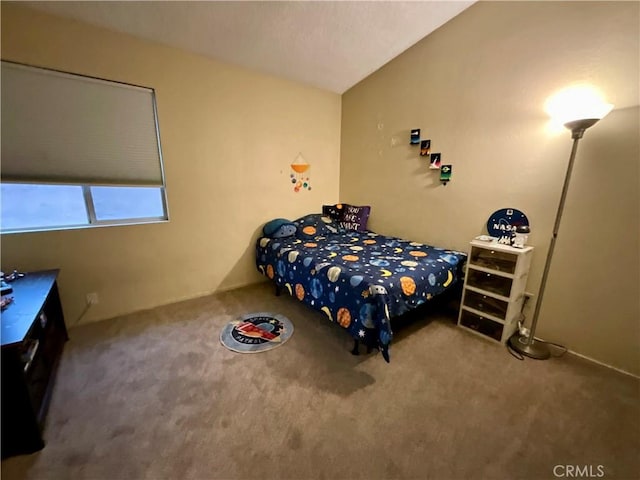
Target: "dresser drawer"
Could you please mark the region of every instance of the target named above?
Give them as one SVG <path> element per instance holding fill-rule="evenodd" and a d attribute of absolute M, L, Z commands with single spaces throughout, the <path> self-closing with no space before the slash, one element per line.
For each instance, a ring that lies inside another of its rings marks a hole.
<path fill-rule="evenodd" d="M 461 313 L 459 324 L 501 342 L 504 325 L 487 318 L 477 315 L 472 312 L 463 309 Z"/>
<path fill-rule="evenodd" d="M 484 248 L 472 247 L 469 259 L 470 264 L 475 265 L 494 270 L 511 274 L 515 273 L 517 264 L 518 256 L 514 254 L 497 250 L 488 249 Z"/>
<path fill-rule="evenodd" d="M 464 296 L 464 306 L 483 312 L 503 320 L 506 319 L 507 310 L 509 305 L 508 302 L 494 298 L 490 296 L 481 294 L 467 289 Z"/>
<path fill-rule="evenodd" d="M 506 297 L 510 296 L 512 284 L 512 279 L 498 275 L 476 270 L 469 268 L 467 274 L 467 285 Z"/>

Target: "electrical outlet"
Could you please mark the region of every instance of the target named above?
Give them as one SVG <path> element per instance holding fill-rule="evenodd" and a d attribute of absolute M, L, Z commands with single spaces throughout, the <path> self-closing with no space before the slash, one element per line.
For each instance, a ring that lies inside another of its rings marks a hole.
<path fill-rule="evenodd" d="M 88 293 L 86 296 L 86 301 L 87 305 L 94 305 L 99 303 L 99 301 L 98 294 L 95 292 L 91 292 L 93 293 Z"/>

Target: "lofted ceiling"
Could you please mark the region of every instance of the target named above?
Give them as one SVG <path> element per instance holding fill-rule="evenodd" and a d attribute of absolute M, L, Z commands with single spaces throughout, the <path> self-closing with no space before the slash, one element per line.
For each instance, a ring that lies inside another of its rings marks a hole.
<path fill-rule="evenodd" d="M 77 2 L 49 1 L 45 2 L 20 2 L 31 8 L 81 21 L 193 52 L 221 61 L 284 78 L 341 94 L 471 5 L 475 1 L 141 1 L 85 1 Z"/>

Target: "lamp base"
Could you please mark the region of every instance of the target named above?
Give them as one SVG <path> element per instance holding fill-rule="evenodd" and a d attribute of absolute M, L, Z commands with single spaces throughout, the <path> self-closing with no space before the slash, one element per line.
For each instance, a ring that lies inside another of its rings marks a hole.
<path fill-rule="evenodd" d="M 517 333 L 508 339 L 508 342 L 512 349 L 528 357 L 540 360 L 544 360 L 550 358 L 550 351 L 546 344 L 541 342 L 536 342 L 534 338 L 530 344 L 528 344 L 529 337 Z"/>

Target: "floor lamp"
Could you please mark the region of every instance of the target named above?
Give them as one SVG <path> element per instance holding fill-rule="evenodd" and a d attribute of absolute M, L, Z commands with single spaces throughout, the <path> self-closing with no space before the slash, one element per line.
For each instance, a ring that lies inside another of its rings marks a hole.
<path fill-rule="evenodd" d="M 583 137 L 585 130 L 592 126 L 605 116 L 612 110 L 613 106 L 602 101 L 589 89 L 582 88 L 561 92 L 553 97 L 547 105 L 547 111 L 552 117 L 570 130 L 573 144 L 565 177 L 563 189 L 558 207 L 551 240 L 542 277 L 537 301 L 530 329 L 528 334 L 517 333 L 509 339 L 509 345 L 514 351 L 531 358 L 543 360 L 550 358 L 550 350 L 545 342 L 535 340 L 535 333 L 552 258 L 568 189 L 579 140 Z"/>

